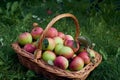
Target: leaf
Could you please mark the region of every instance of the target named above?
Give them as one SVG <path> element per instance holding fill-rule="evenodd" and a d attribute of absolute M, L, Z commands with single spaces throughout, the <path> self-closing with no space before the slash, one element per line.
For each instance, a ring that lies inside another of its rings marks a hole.
<path fill-rule="evenodd" d="M 34 72 L 30 70 L 28 70 L 26 74 L 28 77 L 32 77 L 35 76 Z"/>
<path fill-rule="evenodd" d="M 9 1 L 6 6 L 7 10 L 5 11 L 7 16 L 9 16 L 9 10 L 11 6 L 11 3 Z"/>
<path fill-rule="evenodd" d="M 91 50 L 88 46 L 87 50 L 89 58 L 90 56 L 90 60 L 94 65 L 95 61 L 94 58 L 95 60 L 95 56 L 92 55 L 93 52 L 94 54 L 93 50 Z"/>
<path fill-rule="evenodd" d="M 4 13 L 3 12 L 2 8 L 0 8 L 0 14 Z"/>
<path fill-rule="evenodd" d="M 49 44 L 48 39 L 44 39 L 42 44 L 43 46 L 43 48 L 47 48 Z"/>
<path fill-rule="evenodd" d="M 0 66 L 4 64 L 5 63 L 0 61 Z"/>
<path fill-rule="evenodd" d="M 13 16 L 13 13 L 17 10 L 18 6 L 18 2 L 16 1 L 12 4 L 11 9 L 11 13 Z"/>
<path fill-rule="evenodd" d="M 106 52 L 100 49 L 99 51 L 102 55 L 104 60 L 107 60 L 108 56 Z"/>
<path fill-rule="evenodd" d="M 117 59 L 120 55 L 120 46 L 117 51 L 116 57 Z"/>
<path fill-rule="evenodd" d="M 32 19 L 32 15 L 33 14 L 29 13 L 25 15 L 24 16 L 23 22 L 26 23 L 29 21 L 30 21 L 31 17 Z"/>
<path fill-rule="evenodd" d="M 91 47 L 92 46 L 91 41 L 88 37 L 84 36 L 79 36 L 78 39 L 79 42 L 80 40 L 80 44 L 84 45 L 86 47 Z"/>
<path fill-rule="evenodd" d="M 2 62 L 5 62 L 3 58 L 1 56 L 0 59 Z"/>
<path fill-rule="evenodd" d="M 8 12 L 9 8 L 10 10 L 11 4 L 9 1 L 6 6 Z"/>
<path fill-rule="evenodd" d="M 50 65 L 54 65 L 54 64 L 52 60 L 48 60 L 47 64 L 48 63 Z"/>

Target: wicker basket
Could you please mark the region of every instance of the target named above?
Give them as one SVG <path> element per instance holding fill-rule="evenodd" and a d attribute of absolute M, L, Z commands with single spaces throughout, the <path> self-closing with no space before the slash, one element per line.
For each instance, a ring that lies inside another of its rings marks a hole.
<path fill-rule="evenodd" d="M 27 52 L 21 48 L 17 42 L 16 42 L 12 44 L 12 48 L 14 49 L 18 56 L 20 63 L 29 69 L 35 71 L 35 72 L 44 76 L 48 78 L 50 79 L 48 80 L 85 80 L 87 78 L 91 71 L 92 71 L 101 63 L 102 57 L 100 54 L 95 51 L 95 54 L 96 56 L 94 60 L 95 62 L 93 63 L 91 62 L 82 69 L 83 70 L 77 71 L 69 71 L 61 69 L 55 66 L 50 65 L 45 62 L 41 59 L 39 58 L 39 54 L 38 54 L 35 56 L 32 54 L 28 52 Z M 62 18 L 69 17 L 73 19 L 76 26 L 75 40 L 77 40 L 77 39 L 79 35 L 79 29 L 80 31 L 78 21 L 74 15 L 67 13 L 66 13 L 64 14 L 59 15 L 52 19 L 50 23 L 49 23 L 41 36 L 41 37 L 38 43 L 38 49 L 42 51 L 42 45 L 41 47 L 42 42 L 45 37 L 46 33 L 51 26 L 53 26 L 54 23 Z"/>

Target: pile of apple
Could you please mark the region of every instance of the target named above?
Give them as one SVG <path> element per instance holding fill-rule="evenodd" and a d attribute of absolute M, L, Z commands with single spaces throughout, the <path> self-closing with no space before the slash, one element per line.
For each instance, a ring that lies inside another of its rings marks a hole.
<path fill-rule="evenodd" d="M 93 57 L 94 59 L 95 55 L 95 54 L 93 50 L 91 49 L 87 50 L 87 48 L 83 46 L 81 46 L 81 42 L 77 41 L 75 41 L 71 35 L 65 34 L 61 32 L 59 32 L 56 28 L 52 27 L 47 31 L 47 32 L 45 37 L 42 43 L 42 53 L 40 54 L 40 58 L 44 60 L 44 61 L 50 65 L 53 65 L 65 70 L 75 71 L 79 71 L 80 70 L 86 65 L 90 63 Z M 25 32 L 20 34 L 18 38 L 18 42 L 21 47 L 22 48 L 28 52 L 33 53 L 31 54 L 36 54 L 37 50 L 38 42 L 43 32 L 44 31 L 42 27 L 40 27 L 37 23 L 33 23 L 34 28 L 30 31 L 32 32 Z"/>

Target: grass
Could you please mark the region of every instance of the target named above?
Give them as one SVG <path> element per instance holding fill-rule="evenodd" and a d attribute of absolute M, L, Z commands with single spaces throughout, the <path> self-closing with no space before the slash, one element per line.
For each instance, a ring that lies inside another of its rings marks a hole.
<path fill-rule="evenodd" d="M 91 9 L 91 13 L 86 10 L 89 9 L 90 3 L 86 0 L 67 2 L 67 1 L 62 4 L 55 2 L 52 0 L 45 3 L 41 1 L 37 0 L 33 1 L 26 0 L 26 1 L 22 0 L 16 1 L 9 0 L 7 1 L 1 1 L 0 4 L 0 80 L 47 80 L 45 77 L 36 75 L 33 71 L 29 70 L 20 64 L 19 62 L 16 54 L 11 47 L 11 44 L 16 41 L 19 34 L 26 31 L 30 31 L 32 28 L 32 23 L 34 22 L 38 22 L 40 26 L 44 28 L 44 30 L 46 26 L 52 18 L 59 14 L 68 12 L 73 14 L 78 18 L 80 25 L 80 29 L 81 35 L 84 35 L 90 38 L 92 42 L 94 42 L 96 45 L 94 49 L 102 55 L 103 57 L 102 63 L 93 71 L 91 73 L 88 77 L 87 80 L 120 80 L 120 68 L 120 64 L 119 66 L 120 60 L 120 32 L 120 23 L 119 25 L 120 17 L 120 12 L 115 10 L 116 6 L 114 3 L 114 0 L 106 1 L 104 1 L 98 5 L 101 7 L 101 11 L 96 12 L 95 8 Z M 59 21 L 54 25 L 59 31 L 63 31 L 65 33 L 70 34 L 74 36 L 75 30 L 74 25 L 72 21 L 68 19 L 63 19 Z M 47 9 L 50 8 L 53 12 L 53 14 L 49 15 L 47 13 Z M 38 17 L 36 18 L 32 18 L 36 16 Z"/>

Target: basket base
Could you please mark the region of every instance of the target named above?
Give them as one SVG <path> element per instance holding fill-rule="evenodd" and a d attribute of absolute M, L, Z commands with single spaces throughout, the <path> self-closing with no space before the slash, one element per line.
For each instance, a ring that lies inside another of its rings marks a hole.
<path fill-rule="evenodd" d="M 29 69 L 35 72 L 41 76 L 48 78 L 48 80 L 85 80 L 88 76 L 92 70 L 93 70 L 99 65 L 102 60 L 102 56 L 100 55 L 96 52 L 95 52 L 96 54 L 95 61 L 94 65 L 93 63 L 90 63 L 87 65 L 81 70 L 77 72 L 68 72 L 64 70 L 62 70 L 54 66 L 51 66 L 47 64 L 43 61 L 42 60 L 38 60 L 38 62 L 35 62 L 34 57 L 34 55 L 25 51 L 26 50 L 21 49 L 19 45 L 15 43 L 16 44 L 11 45 L 13 46 L 13 48 L 17 54 L 18 56 L 18 60 L 19 58 L 20 63 Z"/>
<path fill-rule="evenodd" d="M 18 58 L 20 63 L 23 65 L 27 68 L 37 73 L 36 74 L 37 76 L 42 76 L 45 77 L 46 79 L 48 79 L 48 80 L 85 80 L 87 78 L 88 75 L 86 75 L 84 76 L 84 79 L 78 79 L 77 77 L 76 79 L 74 78 L 74 79 L 71 79 L 72 78 L 60 77 L 55 75 L 56 75 L 49 72 L 46 72 L 47 71 L 42 69 L 40 70 L 40 67 L 38 65 L 30 61 L 29 59 L 26 59 L 26 57 L 23 58 L 23 57 L 21 57 L 21 55 L 18 54 Z M 33 68 L 33 67 L 36 67 L 36 68 Z M 28 65 L 26 66 L 26 64 Z M 38 67 L 39 69 L 37 69 Z M 27 63 L 28 63 L 28 64 Z M 34 64 L 34 65 L 33 65 Z M 42 70 L 42 71 L 41 71 Z"/>

